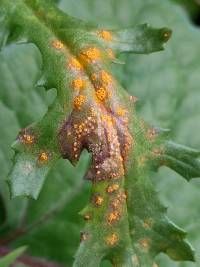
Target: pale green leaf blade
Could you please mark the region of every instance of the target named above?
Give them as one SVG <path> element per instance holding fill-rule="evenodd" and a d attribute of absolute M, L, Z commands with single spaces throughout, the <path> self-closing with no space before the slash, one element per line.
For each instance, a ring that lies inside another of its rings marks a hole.
<path fill-rule="evenodd" d="M 20 255 L 24 253 L 27 248 L 26 246 L 21 246 L 23 247 L 20 247 L 11 252 L 7 255 L 2 258 L 0 258 L 0 267 L 10 267 L 10 266 Z"/>

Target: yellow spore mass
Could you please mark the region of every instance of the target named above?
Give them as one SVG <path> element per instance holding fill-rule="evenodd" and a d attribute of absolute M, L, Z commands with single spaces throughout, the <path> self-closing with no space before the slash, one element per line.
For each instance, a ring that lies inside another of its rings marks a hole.
<path fill-rule="evenodd" d="M 94 73 L 91 75 L 91 79 L 94 81 L 97 80 L 98 77 L 96 73 Z"/>
<path fill-rule="evenodd" d="M 112 77 L 107 71 L 103 70 L 101 72 L 101 78 L 103 82 L 104 83 L 108 85 L 109 84 L 112 82 Z"/>
<path fill-rule="evenodd" d="M 52 46 L 56 49 L 60 50 L 61 49 L 65 46 L 64 45 L 61 41 L 57 40 L 53 40 L 52 42 Z"/>
<path fill-rule="evenodd" d="M 109 125 L 107 126 L 112 126 L 113 124 L 113 120 L 111 116 L 110 115 L 106 115 L 102 114 L 101 117 L 101 119 L 107 123 Z"/>
<path fill-rule="evenodd" d="M 119 189 L 119 185 L 117 184 L 113 184 L 109 186 L 108 185 L 107 191 L 108 193 L 112 193 Z"/>
<path fill-rule="evenodd" d="M 25 133 L 22 137 L 23 142 L 27 144 L 32 144 L 34 141 L 34 136 L 32 135 L 26 134 Z"/>
<path fill-rule="evenodd" d="M 111 246 L 115 245 L 118 241 L 119 238 L 118 237 L 116 233 L 113 233 L 107 237 L 106 241 L 107 245 Z"/>
<path fill-rule="evenodd" d="M 110 59 L 115 59 L 115 56 L 113 50 L 111 48 L 107 48 L 109 49 L 106 49 L 108 56 Z"/>
<path fill-rule="evenodd" d="M 107 41 L 111 41 L 113 38 L 112 34 L 110 34 L 112 33 L 106 30 L 102 30 L 98 32 L 98 35 L 102 38 Z"/>
<path fill-rule="evenodd" d="M 80 95 L 75 97 L 73 102 L 74 106 L 76 109 L 80 109 L 85 102 L 86 100 L 86 96 L 84 95 Z"/>
<path fill-rule="evenodd" d="M 87 61 L 91 61 L 96 60 L 100 58 L 101 54 L 100 50 L 95 47 L 92 47 L 88 48 L 85 50 L 81 52 L 81 55 L 84 59 L 85 57 Z"/>
<path fill-rule="evenodd" d="M 41 152 L 39 156 L 39 161 L 44 162 L 46 162 L 48 160 L 48 156 L 46 152 Z"/>
<path fill-rule="evenodd" d="M 121 108 L 118 108 L 116 113 L 117 113 L 118 116 L 124 116 L 126 113 L 126 109 L 119 107 Z"/>
<path fill-rule="evenodd" d="M 88 221 L 89 219 L 90 221 L 91 217 L 89 214 L 85 214 L 87 215 L 84 215 L 84 220 Z"/>
<path fill-rule="evenodd" d="M 79 61 L 75 58 L 71 58 L 68 63 L 68 66 L 71 68 L 77 69 L 78 70 L 82 70 L 82 66 Z"/>
<path fill-rule="evenodd" d="M 104 101 L 108 96 L 107 90 L 105 88 L 101 87 L 96 91 L 96 95 L 99 100 Z"/>
<path fill-rule="evenodd" d="M 109 224 L 111 224 L 117 221 L 118 221 L 119 217 L 119 213 L 117 211 L 113 211 L 115 212 L 112 212 L 109 214 L 107 219 Z"/>
<path fill-rule="evenodd" d="M 132 257 L 132 262 L 135 264 L 139 264 L 139 260 L 138 256 L 134 255 Z"/>
<path fill-rule="evenodd" d="M 146 250 L 149 249 L 150 243 L 151 242 L 147 239 L 141 239 L 143 240 L 139 240 L 141 241 L 139 242 L 142 248 Z"/>
<path fill-rule="evenodd" d="M 101 206 L 102 205 L 104 200 L 102 196 L 96 196 L 94 201 L 97 206 Z"/>
<path fill-rule="evenodd" d="M 72 87 L 75 89 L 83 89 L 85 85 L 85 81 L 80 78 L 73 80 L 72 83 Z"/>

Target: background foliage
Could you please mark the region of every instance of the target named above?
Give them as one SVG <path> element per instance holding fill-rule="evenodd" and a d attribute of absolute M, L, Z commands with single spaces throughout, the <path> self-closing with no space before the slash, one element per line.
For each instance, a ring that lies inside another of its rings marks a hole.
<path fill-rule="evenodd" d="M 88 156 L 85 152 L 77 168 L 72 167 L 70 163 L 61 160 L 49 175 L 41 194 L 38 200 L 17 199 L 9 200 L 7 188 L 4 181 L 11 165 L 12 152 L 10 146 L 20 129 L 43 116 L 48 106 L 53 100 L 56 92 L 52 90 L 46 93 L 42 87 L 35 85 L 40 76 L 42 65 L 41 58 L 38 50 L 32 45 L 19 44 L 7 46 L 0 54 L 0 137 L 0 164 L 1 168 L 0 177 L 0 189 L 1 193 L 0 206 L 0 232 L 2 239 L 7 239 L 18 228 L 27 230 L 12 242 L 4 240 L 1 245 L 10 245 L 15 248 L 26 244 L 30 255 L 40 257 L 70 266 L 73 260 L 73 256 L 79 243 L 79 232 L 83 223 L 78 213 L 84 206 L 88 197 L 89 182 L 82 183 L 82 177 L 88 163 Z M 200 149 L 199 131 L 200 127 L 200 93 L 199 89 L 200 79 L 200 60 L 199 56 L 200 30 L 193 25 L 183 9 L 174 2 L 169 0 L 162 1 L 158 0 L 69 0 L 60 2 L 61 8 L 70 14 L 84 19 L 97 22 L 102 26 L 127 26 L 147 22 L 156 27 L 166 26 L 173 29 L 173 36 L 164 52 L 148 55 L 131 55 L 121 58 L 126 64 L 119 66 L 114 66 L 116 74 L 125 88 L 138 97 L 138 110 L 148 122 L 166 128 L 170 128 L 172 137 L 176 141 Z M 188 238 L 195 248 L 197 253 L 197 263 L 175 263 L 161 254 L 157 260 L 161 267 L 194 267 L 200 265 L 200 226 L 199 221 L 200 203 L 200 180 L 192 181 L 188 183 L 179 176 L 166 168 L 162 168 L 153 178 L 163 203 L 169 207 L 168 212 L 170 218 L 189 232 Z M 55 216 L 44 218 L 34 226 L 32 224 L 47 213 L 54 214 L 54 208 L 60 207 Z"/>

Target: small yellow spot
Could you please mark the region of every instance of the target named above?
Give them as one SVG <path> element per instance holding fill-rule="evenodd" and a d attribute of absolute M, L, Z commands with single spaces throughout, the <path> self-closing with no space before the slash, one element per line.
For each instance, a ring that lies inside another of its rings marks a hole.
<path fill-rule="evenodd" d="M 103 70 L 101 72 L 101 78 L 103 82 L 107 85 L 111 83 L 112 81 L 112 77 L 107 71 Z"/>
<path fill-rule="evenodd" d="M 153 225 L 153 220 L 151 219 L 146 219 L 143 223 L 143 227 L 146 229 L 151 229 Z"/>
<path fill-rule="evenodd" d="M 102 205 L 104 200 L 102 196 L 98 195 L 96 195 L 94 201 L 94 202 L 97 206 L 101 206 Z"/>
<path fill-rule="evenodd" d="M 131 102 L 133 102 L 134 105 L 136 102 L 137 102 L 138 98 L 134 96 L 131 96 L 129 97 Z"/>
<path fill-rule="evenodd" d="M 132 257 L 132 262 L 135 264 L 139 264 L 139 260 L 138 256 L 134 255 Z"/>
<path fill-rule="evenodd" d="M 46 152 L 41 152 L 39 156 L 39 161 L 44 162 L 48 160 L 48 156 Z"/>
<path fill-rule="evenodd" d="M 96 95 L 97 97 L 100 101 L 104 101 L 108 96 L 107 90 L 105 88 L 101 87 L 96 91 Z"/>
<path fill-rule="evenodd" d="M 80 238 L 81 242 L 88 240 L 89 237 L 88 233 L 82 232 L 81 231 Z"/>
<path fill-rule="evenodd" d="M 164 33 L 164 37 L 167 38 L 169 36 L 168 33 Z"/>
<path fill-rule="evenodd" d="M 25 133 L 22 137 L 23 142 L 27 144 L 32 144 L 34 141 L 34 136 L 32 135 L 26 134 Z"/>
<path fill-rule="evenodd" d="M 111 41 L 113 38 L 113 37 L 111 33 L 112 32 L 110 32 L 106 30 L 101 30 L 103 31 L 99 31 L 98 35 L 102 38 L 107 41 Z"/>
<path fill-rule="evenodd" d="M 127 193 L 126 192 L 122 192 L 117 195 L 117 196 L 120 201 L 123 201 L 127 199 Z"/>
<path fill-rule="evenodd" d="M 108 194 L 109 193 L 113 193 L 115 191 L 119 189 L 119 185 L 117 184 L 114 184 L 110 185 L 107 189 Z"/>
<path fill-rule="evenodd" d="M 113 120 L 111 116 L 110 115 L 106 115 L 102 114 L 101 117 L 101 119 L 107 123 L 109 125 L 107 126 L 112 126 L 113 124 Z"/>
<path fill-rule="evenodd" d="M 138 160 L 138 162 L 139 166 L 143 166 L 145 164 L 146 158 L 145 156 L 141 156 Z"/>
<path fill-rule="evenodd" d="M 148 250 L 150 245 L 150 241 L 147 239 L 143 239 L 139 241 L 139 242 L 140 245 L 143 249 Z"/>
<path fill-rule="evenodd" d="M 117 113 L 118 116 L 124 116 L 126 113 L 127 112 L 126 109 L 119 107 L 121 108 L 118 108 L 116 113 Z"/>
<path fill-rule="evenodd" d="M 81 69 L 83 68 L 79 61 L 75 58 L 71 58 L 69 61 L 68 65 L 71 69 L 72 68 L 79 70 L 83 70 Z"/>
<path fill-rule="evenodd" d="M 152 152 L 154 156 L 158 157 L 163 155 L 164 151 L 162 148 L 155 148 L 155 150 L 154 148 Z"/>
<path fill-rule="evenodd" d="M 166 31 L 163 33 L 163 37 L 164 37 L 166 41 L 168 41 L 172 34 L 172 32 L 170 31 Z"/>
<path fill-rule="evenodd" d="M 113 233 L 107 237 L 106 241 L 107 245 L 111 246 L 115 245 L 118 241 L 119 239 L 116 233 Z"/>
<path fill-rule="evenodd" d="M 155 139 L 156 135 L 156 130 L 153 128 L 149 128 L 147 131 L 147 136 L 148 140 L 153 141 Z"/>
<path fill-rule="evenodd" d="M 155 263 L 154 262 L 152 267 L 160 267 Z"/>
<path fill-rule="evenodd" d="M 82 50 L 81 57 L 82 55 L 85 59 L 86 58 L 87 61 L 91 61 L 99 59 L 101 55 L 100 50 L 94 47 L 91 47 L 87 49 L 83 51 Z"/>
<path fill-rule="evenodd" d="M 112 49 L 108 48 L 110 49 L 106 49 L 107 53 L 109 58 L 113 60 L 114 58 L 115 60 L 115 56 Z"/>
<path fill-rule="evenodd" d="M 97 80 L 98 77 L 96 73 L 94 73 L 91 75 L 91 79 L 94 81 Z"/>
<path fill-rule="evenodd" d="M 121 203 L 119 199 L 114 199 L 112 202 L 113 209 L 114 208 L 118 208 L 120 204 Z"/>
<path fill-rule="evenodd" d="M 74 99 L 73 104 L 74 102 L 74 107 L 77 109 L 81 109 L 82 105 L 84 104 L 86 100 L 86 96 L 84 95 L 78 95 L 80 96 L 76 96 Z"/>
<path fill-rule="evenodd" d="M 59 50 L 63 48 L 64 46 L 64 45 L 61 41 L 57 40 L 53 40 L 52 42 L 52 46 L 57 49 Z"/>
<path fill-rule="evenodd" d="M 75 89 L 83 89 L 85 85 L 85 81 L 80 78 L 73 80 L 72 83 L 72 87 Z"/>
<path fill-rule="evenodd" d="M 108 216 L 107 220 L 109 224 L 111 224 L 117 221 L 118 219 L 119 221 L 119 216 L 120 216 L 118 212 L 116 211 L 112 212 L 111 212 Z"/>
<path fill-rule="evenodd" d="M 91 216 L 89 214 L 85 214 L 84 216 L 84 220 L 87 221 L 91 219 Z"/>

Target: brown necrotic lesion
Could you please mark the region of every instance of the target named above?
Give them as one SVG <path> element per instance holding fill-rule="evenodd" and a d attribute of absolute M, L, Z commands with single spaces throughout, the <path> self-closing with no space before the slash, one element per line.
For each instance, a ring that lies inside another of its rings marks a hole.
<path fill-rule="evenodd" d="M 124 175 L 126 158 L 132 143 L 131 135 L 129 134 L 128 123 L 128 111 L 121 96 L 117 95 L 117 84 L 108 70 L 103 67 L 105 58 L 106 51 L 103 51 L 101 47 L 91 45 L 83 48 L 77 54 L 77 56 L 70 57 L 67 64 L 67 68 L 71 71 L 72 80 L 70 85 L 72 89 L 76 89 L 73 94 L 73 105 L 71 114 L 62 125 L 59 134 L 59 138 L 60 150 L 64 158 L 67 158 L 74 163 L 78 160 L 83 149 L 87 149 L 92 155 L 92 163 L 86 177 L 87 179 L 101 181 L 99 180 L 121 179 Z M 110 39 L 112 34 L 106 31 L 102 31 L 98 33 L 105 39 Z M 116 190 L 113 185 L 109 190 Z"/>

